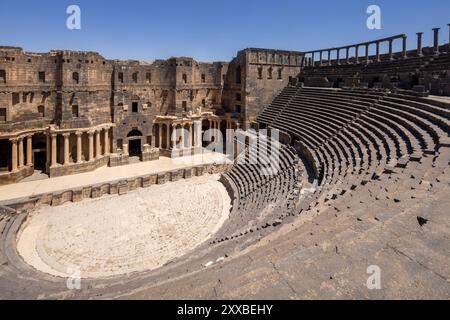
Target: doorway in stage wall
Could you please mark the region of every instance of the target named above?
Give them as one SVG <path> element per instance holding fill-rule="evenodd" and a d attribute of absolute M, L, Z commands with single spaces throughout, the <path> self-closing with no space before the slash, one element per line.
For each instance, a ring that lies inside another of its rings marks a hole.
<path fill-rule="evenodd" d="M 34 168 L 36 171 L 40 171 L 42 173 L 46 173 L 47 167 L 46 169 L 48 159 L 47 158 L 47 154 L 46 135 L 40 133 L 33 136 L 32 141 L 33 160 Z"/>
<path fill-rule="evenodd" d="M 46 151 L 34 151 L 34 169 L 43 173 L 47 172 L 46 171 Z"/>
<path fill-rule="evenodd" d="M 129 156 L 132 157 L 141 157 L 141 141 L 140 139 L 136 139 L 134 140 L 129 140 Z"/>
<path fill-rule="evenodd" d="M 128 147 L 129 151 L 130 163 L 140 161 L 142 156 L 142 133 L 138 130 L 134 129 L 127 135 L 128 141 Z"/>

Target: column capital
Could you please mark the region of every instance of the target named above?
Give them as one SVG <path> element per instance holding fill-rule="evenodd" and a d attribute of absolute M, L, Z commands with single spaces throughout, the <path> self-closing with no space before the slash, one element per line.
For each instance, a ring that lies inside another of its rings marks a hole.
<path fill-rule="evenodd" d="M 11 138 L 8 140 L 12 143 L 13 143 L 17 144 L 19 140 L 19 138 L 17 137 L 13 138 Z"/>
<path fill-rule="evenodd" d="M 439 27 L 435 28 L 432 28 L 433 31 L 438 31 L 442 28 L 437 28 Z"/>
<path fill-rule="evenodd" d="M 424 32 L 417 32 L 416 34 L 420 36 L 424 34 Z"/>
<path fill-rule="evenodd" d="M 95 131 L 93 130 L 89 130 L 87 133 L 88 135 L 92 137 L 94 135 Z"/>
<path fill-rule="evenodd" d="M 66 138 L 70 137 L 71 133 L 64 133 L 61 135 L 65 138 Z"/>
<path fill-rule="evenodd" d="M 83 136 L 81 135 L 85 132 L 81 131 L 76 131 L 75 134 L 77 136 Z"/>

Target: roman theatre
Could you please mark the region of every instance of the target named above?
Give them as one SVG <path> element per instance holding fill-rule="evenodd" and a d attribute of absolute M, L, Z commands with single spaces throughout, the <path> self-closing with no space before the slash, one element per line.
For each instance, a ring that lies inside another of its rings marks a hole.
<path fill-rule="evenodd" d="M 439 27 L 431 31 L 432 46 L 423 46 L 423 32 L 413 36 L 414 46 L 409 48 L 406 34 L 337 47 L 302 52 L 259 48 L 242 49 L 231 61 L 200 62 L 186 56 L 153 61 L 109 60 L 95 52 L 54 50 L 46 53 L 31 53 L 17 47 L 0 47 L 0 299 L 272 299 L 371 299 L 450 298 L 450 44 L 441 44 Z M 382 271 L 382 289 L 372 291 L 367 279 L 374 267 Z"/>

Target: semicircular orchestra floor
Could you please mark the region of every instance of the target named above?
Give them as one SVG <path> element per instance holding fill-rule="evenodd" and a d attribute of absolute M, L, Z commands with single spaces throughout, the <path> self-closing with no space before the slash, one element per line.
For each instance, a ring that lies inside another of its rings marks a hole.
<path fill-rule="evenodd" d="M 44 207 L 32 213 L 22 227 L 17 239 L 18 252 L 28 264 L 39 270 L 52 275 L 66 277 L 77 273 L 82 278 L 92 278 L 105 277 L 155 269 L 191 251 L 206 240 L 217 231 L 227 218 L 231 207 L 231 201 L 223 185 L 218 181 L 219 175 L 194 178 L 137 190 L 122 196 L 114 196 L 88 200 L 78 203 L 70 203 L 57 207 Z"/>

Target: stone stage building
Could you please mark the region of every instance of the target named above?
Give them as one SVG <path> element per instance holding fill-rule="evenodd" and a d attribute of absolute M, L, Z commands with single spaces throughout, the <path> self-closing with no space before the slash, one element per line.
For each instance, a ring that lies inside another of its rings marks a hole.
<path fill-rule="evenodd" d="M 127 164 L 134 157 L 144 161 L 155 159 L 176 147 L 188 152 L 194 147 L 194 120 L 201 124 L 202 130 L 216 128 L 223 131 L 229 128 L 246 128 L 256 117 L 263 103 L 268 103 L 300 70 L 302 53 L 274 50 L 248 49 L 241 51 L 231 63 L 220 62 L 204 63 L 185 57 L 149 62 L 107 60 L 98 53 L 91 52 L 57 51 L 41 54 L 24 52 L 21 48 L 9 47 L 0 47 L 0 184 L 13 183 L 33 174 L 34 170 L 39 170 L 52 177 L 89 171 L 105 165 L 115 166 Z M 270 65 L 273 70 L 273 77 L 260 82 L 256 81 L 258 70 L 262 65 Z M 192 137 L 171 141 L 173 129 L 184 128 Z"/>

